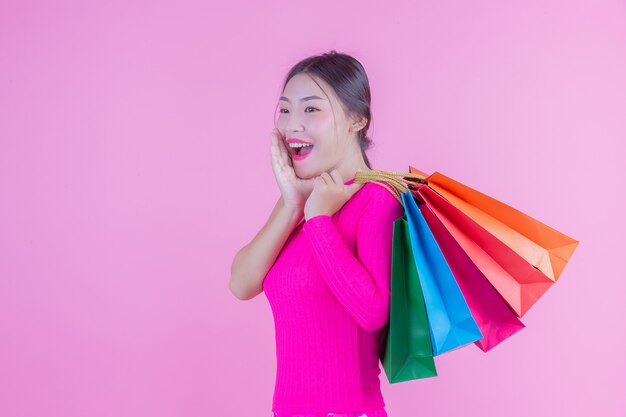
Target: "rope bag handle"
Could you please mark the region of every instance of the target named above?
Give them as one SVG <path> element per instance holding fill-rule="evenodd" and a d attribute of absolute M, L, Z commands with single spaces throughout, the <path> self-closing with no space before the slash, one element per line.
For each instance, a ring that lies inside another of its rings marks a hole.
<path fill-rule="evenodd" d="M 428 180 L 422 175 L 416 173 L 397 171 L 379 170 L 375 169 L 373 170 L 356 172 L 354 182 L 361 183 L 374 182 L 386 188 L 398 201 L 402 206 L 403 204 L 401 194 L 405 193 L 409 190 L 415 190 L 417 184 L 428 184 Z"/>

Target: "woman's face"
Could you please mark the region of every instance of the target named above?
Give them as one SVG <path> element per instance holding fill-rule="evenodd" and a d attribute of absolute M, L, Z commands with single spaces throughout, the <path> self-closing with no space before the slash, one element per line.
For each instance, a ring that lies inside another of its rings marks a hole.
<path fill-rule="evenodd" d="M 314 80 L 308 74 L 300 73 L 291 78 L 285 87 L 279 103 L 279 112 L 276 124 L 288 146 L 291 139 L 298 139 L 313 144 L 309 153 L 304 158 L 294 155 L 296 149 L 289 147 L 295 173 L 299 178 L 313 178 L 334 169 L 347 154 L 354 151 L 355 144 L 360 154 L 355 132 L 350 130 L 350 123 L 341 105 L 330 86 L 318 78 Z M 321 85 L 322 90 L 315 81 Z"/>

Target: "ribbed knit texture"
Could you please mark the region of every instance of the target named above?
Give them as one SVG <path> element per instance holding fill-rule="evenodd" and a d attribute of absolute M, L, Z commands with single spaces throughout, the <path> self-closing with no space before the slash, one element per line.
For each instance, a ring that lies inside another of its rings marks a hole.
<path fill-rule="evenodd" d="M 341 413 L 374 409 L 385 406 L 380 389 L 378 351 L 381 347 L 382 330 L 389 317 L 391 263 L 393 222 L 403 214 L 403 208 L 390 192 L 378 184 L 366 183 L 341 209 L 331 216 L 318 215 L 297 226 L 287 240 L 263 283 L 263 288 L 272 310 L 275 326 L 277 368 L 272 411 L 285 413 L 328 412 Z"/>

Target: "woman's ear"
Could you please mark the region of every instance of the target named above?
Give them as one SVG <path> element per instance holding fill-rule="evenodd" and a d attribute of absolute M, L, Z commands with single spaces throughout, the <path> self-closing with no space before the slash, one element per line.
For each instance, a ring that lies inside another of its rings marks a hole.
<path fill-rule="evenodd" d="M 357 132 L 363 128 L 367 123 L 367 118 L 363 117 L 359 119 L 361 120 L 353 121 L 352 124 L 352 130 L 356 132 Z"/>

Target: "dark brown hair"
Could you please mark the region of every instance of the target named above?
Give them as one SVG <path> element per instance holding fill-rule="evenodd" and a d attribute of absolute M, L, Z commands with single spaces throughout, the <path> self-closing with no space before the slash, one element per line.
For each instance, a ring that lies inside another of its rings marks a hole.
<path fill-rule="evenodd" d="M 291 78 L 296 75 L 302 73 L 318 77 L 331 86 L 347 113 L 356 120 L 367 119 L 365 126 L 357 132 L 361 150 L 365 162 L 368 168 L 372 168 L 365 152 L 373 142 L 367 135 L 367 131 L 370 125 L 372 117 L 370 106 L 371 102 L 371 95 L 368 77 L 363 67 L 359 61 L 349 55 L 332 50 L 320 55 L 311 56 L 300 61 L 291 68 L 286 77 L 282 89 L 283 91 Z"/>

